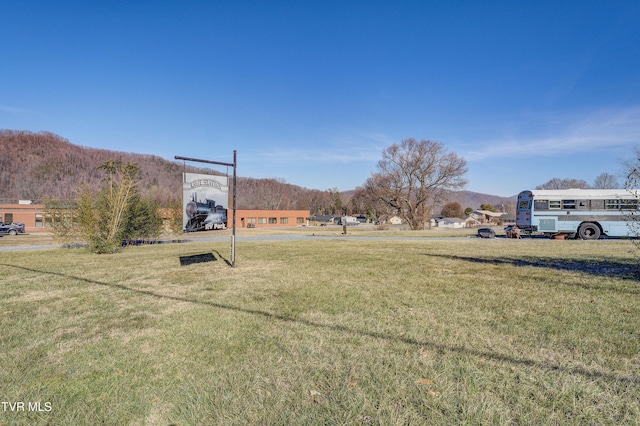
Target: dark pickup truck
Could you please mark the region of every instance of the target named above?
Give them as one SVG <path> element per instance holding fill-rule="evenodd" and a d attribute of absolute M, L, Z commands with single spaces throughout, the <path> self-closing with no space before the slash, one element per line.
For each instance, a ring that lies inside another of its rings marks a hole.
<path fill-rule="evenodd" d="M 4 224 L 3 222 L 0 222 L 0 234 L 3 234 L 16 235 L 19 233 L 24 233 L 24 224 L 20 223 L 20 222 L 8 224 Z"/>

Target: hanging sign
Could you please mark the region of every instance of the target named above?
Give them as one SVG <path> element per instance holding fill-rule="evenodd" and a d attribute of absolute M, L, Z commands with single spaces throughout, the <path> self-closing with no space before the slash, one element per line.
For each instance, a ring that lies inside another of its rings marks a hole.
<path fill-rule="evenodd" d="M 183 173 L 183 228 L 184 232 L 191 232 L 203 230 L 222 229 L 226 229 L 227 223 L 228 194 L 229 190 L 228 177 L 223 176 L 188 173 Z"/>

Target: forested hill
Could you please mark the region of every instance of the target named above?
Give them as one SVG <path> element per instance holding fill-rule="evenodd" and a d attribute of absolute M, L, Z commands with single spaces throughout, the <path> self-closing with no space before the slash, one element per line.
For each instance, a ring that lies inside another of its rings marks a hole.
<path fill-rule="evenodd" d="M 73 198 L 77 188 L 84 184 L 94 187 L 98 187 L 105 174 L 95 169 L 102 163 L 111 159 L 137 163 L 141 171 L 140 175 L 144 189 L 160 200 L 174 198 L 181 190 L 181 175 L 183 168 L 181 164 L 167 161 L 159 157 L 89 148 L 78 146 L 59 136 L 48 132 L 35 133 L 23 131 L 0 130 L 0 188 L 2 192 L 0 198 L 4 201 L 22 199 L 41 201 L 46 198 L 65 200 Z"/>
<path fill-rule="evenodd" d="M 0 203 L 13 203 L 21 199 L 41 202 L 46 199 L 67 200 L 75 198 L 76 190 L 85 184 L 98 188 L 105 175 L 96 167 L 108 160 L 137 163 L 140 170 L 141 188 L 143 193 L 163 204 L 173 200 L 182 200 L 182 174 L 185 168 L 181 162 L 169 161 L 157 156 L 128 153 L 77 146 L 60 136 L 47 132 L 34 133 L 27 131 L 0 130 Z M 336 196 L 325 190 L 308 189 L 286 183 L 280 179 L 258 179 L 238 177 L 238 187 L 237 196 L 238 208 L 251 209 L 309 209 L 314 213 L 321 214 L 333 208 Z M 187 166 L 185 171 L 217 174 L 215 170 Z"/>
<path fill-rule="evenodd" d="M 140 188 L 144 194 L 165 205 L 169 201 L 180 200 L 182 196 L 182 174 L 185 168 L 181 162 L 169 161 L 157 156 L 128 153 L 77 146 L 60 136 L 46 132 L 35 133 L 27 131 L 0 130 L 0 203 L 14 203 L 22 199 L 42 202 L 47 199 L 68 200 L 75 198 L 76 190 L 85 184 L 97 189 L 105 175 L 96 167 L 108 160 L 137 163 L 140 170 Z M 325 189 L 309 189 L 287 183 L 278 178 L 262 179 L 238 177 L 237 200 L 239 209 L 309 209 L 312 214 L 331 214 L 341 211 L 343 206 L 348 206 L 354 191 L 339 192 Z M 512 199 L 465 191 L 461 191 L 454 194 L 450 201 L 457 201 L 464 207 L 478 208 L 482 203 L 494 204 L 499 209 L 502 203 L 510 203 Z M 186 166 L 187 172 L 217 173 L 213 170 Z"/>

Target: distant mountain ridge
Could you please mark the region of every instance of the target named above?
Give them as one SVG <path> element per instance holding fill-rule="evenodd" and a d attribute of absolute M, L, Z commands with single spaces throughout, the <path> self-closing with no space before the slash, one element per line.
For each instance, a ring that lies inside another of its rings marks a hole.
<path fill-rule="evenodd" d="M 490 204 L 494 206 L 497 211 L 513 211 L 517 195 L 509 197 L 504 197 L 463 190 L 455 192 L 455 198 L 453 201 L 459 202 L 463 208 L 470 207 L 477 210 L 482 204 Z"/>
<path fill-rule="evenodd" d="M 182 198 L 182 171 L 218 174 L 215 170 L 188 166 L 153 155 L 128 153 L 84 147 L 73 144 L 64 138 L 49 132 L 34 133 L 29 131 L 0 130 L 0 203 L 14 203 L 18 200 L 23 199 L 41 202 L 46 199 L 68 200 L 74 198 L 76 189 L 83 185 L 98 189 L 105 174 L 95 168 L 109 159 L 138 163 L 140 170 L 141 190 L 161 203 Z M 258 179 L 238 176 L 238 208 L 253 209 L 310 209 L 312 214 L 322 214 L 330 211 L 335 200 L 327 190 L 303 188 L 276 178 Z M 456 191 L 450 201 L 458 201 L 463 208 L 470 207 L 476 210 L 482 204 L 493 204 L 497 210 L 515 201 L 515 197 L 502 197 L 467 191 Z M 339 194 L 344 206 L 348 203 L 354 191 L 344 191 Z"/>

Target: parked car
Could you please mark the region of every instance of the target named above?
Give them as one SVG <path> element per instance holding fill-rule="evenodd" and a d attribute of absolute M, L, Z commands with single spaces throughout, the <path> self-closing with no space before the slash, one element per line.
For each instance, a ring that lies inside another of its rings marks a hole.
<path fill-rule="evenodd" d="M 485 238 L 492 239 L 496 237 L 495 231 L 493 229 L 489 228 L 479 228 L 477 232 L 477 236 L 481 238 Z"/>
<path fill-rule="evenodd" d="M 3 234 L 16 235 L 19 233 L 24 233 L 24 224 L 20 222 L 13 223 L 9 224 L 5 224 L 2 222 L 0 222 L 0 234 Z"/>

